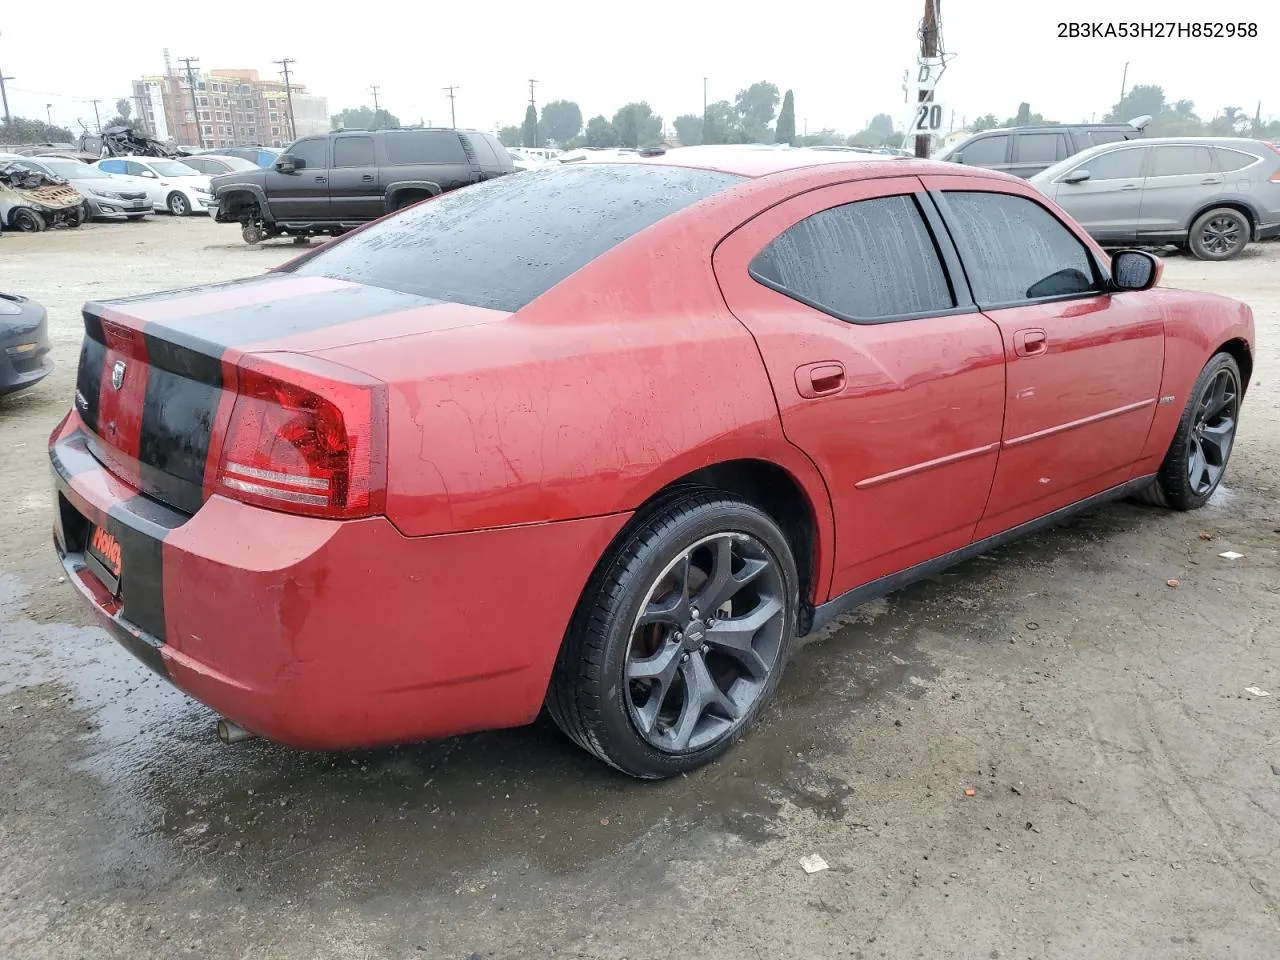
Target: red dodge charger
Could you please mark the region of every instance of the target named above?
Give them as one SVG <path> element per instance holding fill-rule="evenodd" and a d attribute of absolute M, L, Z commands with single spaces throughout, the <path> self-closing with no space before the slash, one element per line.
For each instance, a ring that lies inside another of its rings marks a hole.
<path fill-rule="evenodd" d="M 685 772 L 724 753 L 771 699 L 794 640 L 856 604 L 1106 499 L 1135 494 L 1178 511 L 1202 506 L 1222 479 L 1253 363 L 1253 320 L 1248 306 L 1216 296 L 1155 288 L 1162 264 L 1147 252 L 1104 253 L 1069 217 L 1025 182 L 992 172 L 923 161 L 798 150 L 708 147 L 524 173 L 444 195 L 369 225 L 260 278 L 87 305 L 74 408 L 51 437 L 57 549 L 72 581 L 121 642 L 152 668 L 223 716 L 225 729 L 313 749 L 364 747 L 528 723 L 544 705 L 569 738 L 624 772 L 649 779 Z"/>

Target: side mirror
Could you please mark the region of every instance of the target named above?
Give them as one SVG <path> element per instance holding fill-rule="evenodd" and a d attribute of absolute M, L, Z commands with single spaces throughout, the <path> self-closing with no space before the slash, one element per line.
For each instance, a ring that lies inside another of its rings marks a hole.
<path fill-rule="evenodd" d="M 140 174 L 140 176 L 151 179 L 158 179 L 157 174 L 152 171 L 148 169 L 144 169 Z"/>
<path fill-rule="evenodd" d="M 1085 168 L 1077 168 L 1061 178 L 1059 182 L 1072 184 L 1083 182 L 1089 180 L 1091 176 L 1090 172 Z"/>
<path fill-rule="evenodd" d="M 1115 253 L 1112 259 L 1112 288 L 1118 291 L 1139 291 L 1149 289 L 1157 284 L 1162 274 L 1163 262 L 1157 257 L 1147 252 L 1135 250 L 1122 250 Z"/>
<path fill-rule="evenodd" d="M 274 165 L 277 171 L 286 174 L 290 174 L 306 167 L 305 161 L 301 158 L 286 154 L 280 156 L 276 161 Z"/>

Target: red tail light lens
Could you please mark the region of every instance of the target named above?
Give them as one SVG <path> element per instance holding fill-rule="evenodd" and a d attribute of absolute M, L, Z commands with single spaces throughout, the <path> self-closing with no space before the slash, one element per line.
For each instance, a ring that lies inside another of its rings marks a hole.
<path fill-rule="evenodd" d="M 295 513 L 337 519 L 353 519 L 382 513 L 385 505 L 386 438 L 385 385 L 346 368 L 304 356 L 274 354 L 242 358 L 236 371 L 236 398 L 226 429 L 214 491 L 247 503 Z"/>

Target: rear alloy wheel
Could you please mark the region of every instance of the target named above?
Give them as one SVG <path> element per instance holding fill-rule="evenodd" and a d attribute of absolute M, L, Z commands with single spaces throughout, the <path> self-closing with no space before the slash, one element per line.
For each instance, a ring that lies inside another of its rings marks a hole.
<path fill-rule="evenodd" d="M 558 660 L 546 703 L 550 713 L 569 738 L 623 772 L 639 778 L 657 779 L 683 773 L 709 762 L 728 750 L 770 699 L 778 683 L 795 630 L 797 603 L 797 574 L 790 547 L 776 523 L 758 508 L 711 491 L 691 491 L 664 505 L 633 530 L 598 571 L 585 593 Z"/>
<path fill-rule="evenodd" d="M 13 227 L 20 232 L 40 232 L 46 230 L 47 224 L 43 216 L 37 211 L 27 207 L 22 207 L 13 212 L 11 220 Z"/>
<path fill-rule="evenodd" d="M 180 192 L 176 191 L 168 195 L 166 206 L 169 211 L 172 215 L 180 217 L 187 216 L 190 212 L 190 203 L 185 195 Z"/>
<path fill-rule="evenodd" d="M 1155 480 L 1143 498 L 1150 502 L 1179 510 L 1189 510 L 1201 507 L 1218 487 L 1225 473 L 1237 428 L 1242 391 L 1239 367 L 1232 355 L 1223 352 L 1215 355 L 1201 372 L 1191 393 L 1173 440 Z"/>
<path fill-rule="evenodd" d="M 1199 217 L 1192 226 L 1189 234 L 1188 245 L 1193 255 L 1202 260 L 1220 261 L 1230 259 L 1244 250 L 1251 236 L 1251 226 L 1246 216 L 1239 211 L 1231 208 L 1218 208 L 1209 211 Z"/>

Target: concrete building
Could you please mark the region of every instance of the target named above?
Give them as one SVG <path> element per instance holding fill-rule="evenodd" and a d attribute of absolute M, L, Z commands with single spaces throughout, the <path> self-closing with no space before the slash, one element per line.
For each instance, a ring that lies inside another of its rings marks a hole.
<path fill-rule="evenodd" d="M 304 134 L 323 132 L 329 128 L 326 98 L 307 93 L 304 85 L 291 84 L 297 132 L 290 127 L 288 93 L 282 80 L 262 79 L 255 69 L 213 69 L 206 72 L 193 72 L 195 82 L 194 101 L 186 72 L 172 67 L 166 50 L 166 74 L 144 77 L 133 82 L 133 97 L 144 125 L 159 139 L 171 139 L 183 146 L 212 148 L 238 145 L 257 144 L 282 147 Z"/>

